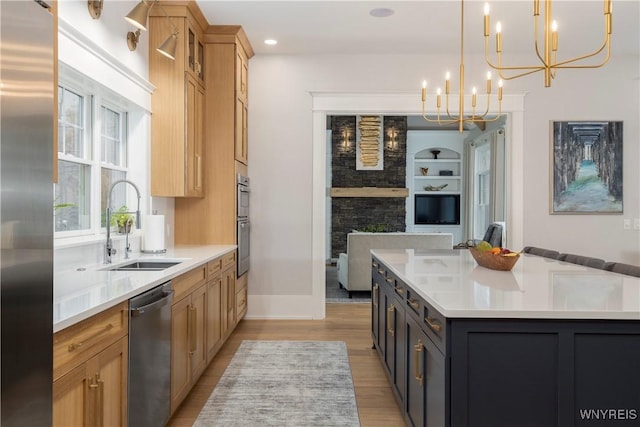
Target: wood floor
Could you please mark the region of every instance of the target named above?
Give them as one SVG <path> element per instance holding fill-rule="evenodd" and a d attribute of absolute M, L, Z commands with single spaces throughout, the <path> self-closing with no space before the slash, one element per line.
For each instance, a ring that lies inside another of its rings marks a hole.
<path fill-rule="evenodd" d="M 242 340 L 315 340 L 344 341 L 347 345 L 361 426 L 366 427 L 398 427 L 406 425 L 394 397 L 377 352 L 372 347 L 369 304 L 326 304 L 326 319 L 319 320 L 242 320 L 202 376 L 194 388 L 168 423 L 167 427 L 190 427 L 219 380 Z"/>

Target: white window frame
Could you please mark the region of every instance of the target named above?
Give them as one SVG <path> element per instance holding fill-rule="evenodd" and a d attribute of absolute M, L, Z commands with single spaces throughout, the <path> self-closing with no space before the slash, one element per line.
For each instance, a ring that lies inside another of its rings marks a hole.
<path fill-rule="evenodd" d="M 84 127 L 85 149 L 88 150 L 84 159 L 58 152 L 58 159 L 89 165 L 90 169 L 90 199 L 89 203 L 90 215 L 90 224 L 89 229 L 65 231 L 55 231 L 54 238 L 59 239 L 78 237 L 88 237 L 92 236 L 101 237 L 106 233 L 106 228 L 101 226 L 102 209 L 101 204 L 101 169 L 105 168 L 125 172 L 128 179 L 130 173 L 129 162 L 131 155 L 131 147 L 129 141 L 129 112 L 127 106 L 120 103 L 116 97 L 110 96 L 109 90 L 100 85 L 86 81 L 76 84 L 66 80 L 61 76 L 59 80 L 59 86 L 84 97 Z M 102 122 L 101 113 L 103 106 L 121 114 L 120 126 L 121 139 L 125 146 L 121 155 L 125 155 L 124 166 L 103 162 L 102 156 L 101 137 Z"/>

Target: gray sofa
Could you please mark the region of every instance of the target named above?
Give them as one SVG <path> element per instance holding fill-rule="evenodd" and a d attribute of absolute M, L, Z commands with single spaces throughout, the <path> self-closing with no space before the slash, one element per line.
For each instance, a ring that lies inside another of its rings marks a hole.
<path fill-rule="evenodd" d="M 401 232 L 391 233 L 380 233 L 355 232 L 347 234 L 347 253 L 340 253 L 337 266 L 339 284 L 348 291 L 350 298 L 353 291 L 371 291 L 371 249 L 453 249 L 453 235 L 449 233 L 405 233 Z"/>

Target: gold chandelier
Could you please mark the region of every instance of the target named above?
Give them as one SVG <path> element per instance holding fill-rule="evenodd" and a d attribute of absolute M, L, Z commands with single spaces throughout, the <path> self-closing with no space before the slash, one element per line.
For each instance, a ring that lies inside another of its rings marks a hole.
<path fill-rule="evenodd" d="M 489 117 L 490 102 L 492 90 L 491 73 L 487 72 L 486 85 L 486 109 L 481 113 L 476 112 L 478 95 L 477 90 L 474 86 L 471 92 L 471 104 L 472 110 L 470 115 L 465 115 L 464 66 L 464 0 L 461 0 L 460 50 L 459 78 L 458 99 L 459 109 L 457 114 L 451 112 L 449 105 L 449 97 L 451 93 L 450 74 L 448 71 L 445 77 L 445 104 L 446 118 L 441 118 L 442 96 L 441 87 L 436 90 L 436 105 L 437 115 L 435 119 L 428 117 L 425 111 L 425 106 L 427 99 L 427 80 L 423 81 L 421 93 L 422 105 L 422 116 L 425 121 L 437 123 L 440 125 L 458 124 L 459 131 L 463 132 L 465 123 L 476 123 L 480 128 L 484 128 L 487 122 L 492 122 L 498 120 L 501 116 L 502 89 L 503 83 L 499 79 L 497 97 L 498 105 L 498 114 Z"/>
<path fill-rule="evenodd" d="M 544 0 L 543 52 L 541 52 L 538 42 L 539 34 L 540 0 L 533 0 L 534 40 L 535 53 L 542 64 L 527 66 L 502 66 L 502 38 L 500 21 L 496 25 L 496 33 L 495 38 L 496 42 L 497 64 L 492 63 L 489 56 L 489 43 L 490 29 L 489 4 L 485 2 L 484 11 L 484 22 L 485 56 L 487 62 L 493 69 L 497 70 L 502 79 L 509 80 L 535 73 L 544 70 L 545 80 L 545 87 L 551 86 L 551 81 L 555 76 L 557 70 L 563 68 L 582 69 L 599 68 L 608 62 L 610 55 L 610 40 L 612 28 L 612 0 L 604 0 L 605 35 L 602 45 L 596 50 L 591 53 L 562 61 L 557 61 L 558 39 L 558 29 L 557 22 L 552 19 L 552 0 Z M 606 49 L 606 55 L 602 62 L 595 64 L 579 65 L 574 63 L 599 55 Z M 517 73 L 510 76 L 504 75 L 503 71 L 513 71 Z"/>

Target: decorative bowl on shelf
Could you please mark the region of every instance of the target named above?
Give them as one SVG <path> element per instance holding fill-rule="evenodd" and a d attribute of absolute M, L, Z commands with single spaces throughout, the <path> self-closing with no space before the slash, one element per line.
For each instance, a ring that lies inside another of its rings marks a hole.
<path fill-rule="evenodd" d="M 420 167 L 420 171 L 423 176 L 426 176 L 428 174 L 428 170 L 429 168 L 424 167 Z"/>
<path fill-rule="evenodd" d="M 479 251 L 474 247 L 470 247 L 469 251 L 477 263 L 481 266 L 493 270 L 510 271 L 519 259 L 520 255 L 517 253 L 513 255 L 492 254 L 490 251 L 485 252 Z"/>
<path fill-rule="evenodd" d="M 440 191 L 448 186 L 448 184 L 441 184 L 443 185 L 436 186 L 428 185 L 424 186 L 424 190 L 427 191 Z"/>

